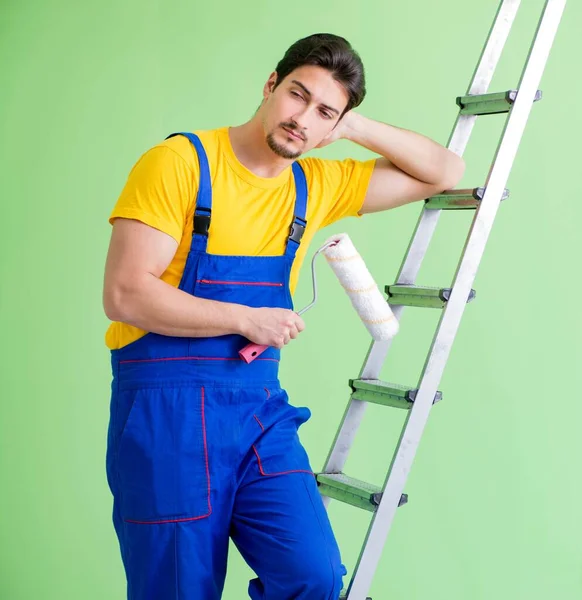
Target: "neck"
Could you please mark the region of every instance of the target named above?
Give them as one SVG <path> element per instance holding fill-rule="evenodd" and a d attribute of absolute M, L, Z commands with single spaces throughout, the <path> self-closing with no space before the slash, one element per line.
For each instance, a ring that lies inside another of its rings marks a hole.
<path fill-rule="evenodd" d="M 239 162 L 256 175 L 260 177 L 271 178 L 276 177 L 292 164 L 292 160 L 285 159 L 275 154 L 269 147 L 265 139 L 265 135 L 259 113 L 250 120 L 242 125 L 229 128 L 229 137 L 234 152 Z"/>

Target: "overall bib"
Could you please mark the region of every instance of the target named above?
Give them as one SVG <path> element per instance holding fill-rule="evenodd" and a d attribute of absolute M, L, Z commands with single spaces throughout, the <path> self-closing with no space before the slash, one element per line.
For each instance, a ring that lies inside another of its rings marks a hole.
<path fill-rule="evenodd" d="M 292 406 L 278 379 L 280 351 L 272 347 L 248 365 L 237 354 L 249 341 L 237 334 L 208 338 L 167 337 L 152 332 L 111 353 L 112 387 L 106 458 L 107 481 L 113 496 L 113 519 L 127 580 L 127 600 L 219 600 L 223 591 L 230 538 L 258 577 L 249 582 L 248 593 L 253 600 L 337 600 L 346 572 L 306 453 L 298 437 L 298 427 L 310 418 L 309 408 Z M 282 256 L 217 256 L 206 252 L 212 207 L 212 190 L 207 156 L 198 136 L 181 132 L 192 142 L 200 162 L 200 176 L 192 241 L 179 289 L 198 297 L 256 307 L 294 308 L 289 289 L 290 270 L 306 223 L 307 187 L 304 173 L 297 162 L 292 165 L 296 191 L 295 215 L 285 252 Z"/>

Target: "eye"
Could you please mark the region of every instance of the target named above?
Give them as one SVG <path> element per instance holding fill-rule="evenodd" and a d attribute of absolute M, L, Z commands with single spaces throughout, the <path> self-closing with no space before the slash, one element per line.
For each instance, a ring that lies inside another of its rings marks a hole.
<path fill-rule="evenodd" d="M 324 118 L 328 119 L 332 119 L 334 117 L 331 114 L 323 110 L 319 112 Z"/>
<path fill-rule="evenodd" d="M 301 95 L 302 94 L 300 94 L 295 91 L 291 91 L 291 95 L 292 95 L 298 98 L 303 99 Z"/>

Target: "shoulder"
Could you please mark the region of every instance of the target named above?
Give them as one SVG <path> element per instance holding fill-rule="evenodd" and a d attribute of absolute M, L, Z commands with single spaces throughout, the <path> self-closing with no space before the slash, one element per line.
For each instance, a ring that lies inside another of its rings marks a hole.
<path fill-rule="evenodd" d="M 298 160 L 305 173 L 309 187 L 319 187 L 324 186 L 331 191 L 335 188 L 341 188 L 353 181 L 359 181 L 362 177 L 370 174 L 373 169 L 376 159 L 364 160 L 360 160 L 352 158 L 336 159 L 327 159 L 316 157 L 306 157 Z"/>
<path fill-rule="evenodd" d="M 169 161 L 182 161 L 193 171 L 198 171 L 198 159 L 196 150 L 190 140 L 184 135 L 176 135 L 160 142 L 151 148 L 148 152 L 159 156 Z M 187 133 L 194 133 L 200 140 L 210 163 L 214 163 L 213 159 L 218 152 L 221 129 L 203 130 L 196 130 Z"/>
<path fill-rule="evenodd" d="M 298 161 L 305 171 L 309 193 L 313 208 L 314 214 L 319 214 L 321 219 L 321 228 L 348 216 L 361 217 L 360 211 L 366 195 L 369 182 L 377 159 L 375 158 L 363 161 L 352 158 L 338 160 L 307 157 Z"/>

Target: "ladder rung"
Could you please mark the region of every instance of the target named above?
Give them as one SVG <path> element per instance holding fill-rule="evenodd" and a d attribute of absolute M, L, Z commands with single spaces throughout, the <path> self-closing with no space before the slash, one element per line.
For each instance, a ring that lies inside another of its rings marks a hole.
<path fill-rule="evenodd" d="M 342 473 L 317 473 L 317 479 L 320 493 L 324 495 L 354 506 L 373 512 L 375 511 L 382 495 L 382 488 L 348 476 Z"/>
<path fill-rule="evenodd" d="M 457 97 L 456 102 L 460 109 L 460 114 L 471 115 L 481 115 L 507 113 L 511 108 L 517 96 L 518 90 L 509 90 L 505 92 L 493 93 L 478 95 L 469 95 Z M 542 91 L 538 89 L 533 102 L 539 101 L 542 97 Z"/>
<path fill-rule="evenodd" d="M 396 284 L 385 286 L 385 291 L 388 295 L 388 303 L 392 305 L 398 305 L 429 308 L 443 308 L 449 300 L 452 288 L 424 287 L 411 285 Z M 476 291 L 471 288 L 467 302 L 472 301 L 476 295 Z"/>
<path fill-rule="evenodd" d="M 372 512 L 376 511 L 382 497 L 382 488 L 355 478 L 350 477 L 342 473 L 318 473 L 316 476 L 319 489 L 321 494 L 343 502 Z M 408 502 L 408 494 L 402 494 L 398 506 L 400 507 Z"/>
<path fill-rule="evenodd" d="M 353 399 L 397 408 L 410 409 L 412 406 L 417 395 L 418 388 L 396 384 L 389 383 L 378 380 L 350 379 L 349 384 L 353 391 L 351 397 Z M 438 390 L 432 403 L 434 404 L 442 399 L 442 392 Z"/>
<path fill-rule="evenodd" d="M 479 205 L 485 193 L 486 187 L 479 187 L 471 189 L 455 189 L 442 194 L 439 194 L 425 200 L 425 209 L 454 210 L 459 210 L 476 209 Z M 502 201 L 509 197 L 509 190 L 505 188 L 502 195 Z"/>

